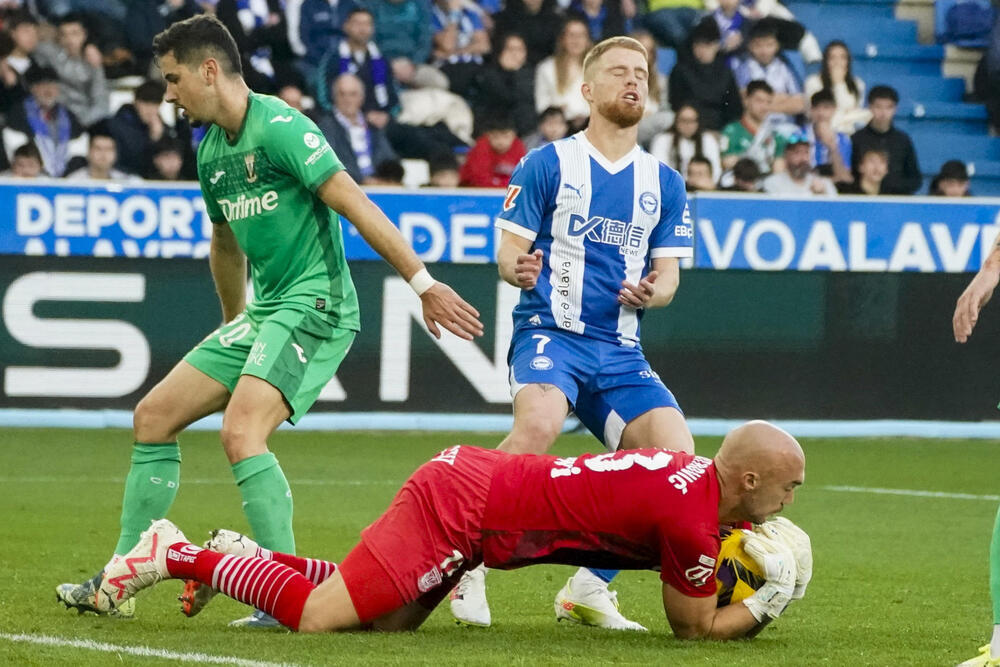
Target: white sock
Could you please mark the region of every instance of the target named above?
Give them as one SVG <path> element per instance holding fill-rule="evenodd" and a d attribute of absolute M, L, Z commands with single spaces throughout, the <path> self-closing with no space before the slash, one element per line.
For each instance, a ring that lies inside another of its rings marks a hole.
<path fill-rule="evenodd" d="M 992 660 L 1000 656 L 1000 624 L 995 624 L 994 626 L 993 633 L 990 644 L 990 656 Z"/>

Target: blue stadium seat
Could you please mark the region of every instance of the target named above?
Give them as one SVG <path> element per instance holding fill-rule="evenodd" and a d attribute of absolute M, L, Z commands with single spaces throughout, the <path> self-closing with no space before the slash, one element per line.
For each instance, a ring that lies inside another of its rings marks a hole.
<path fill-rule="evenodd" d="M 868 90 L 877 85 L 883 84 L 892 86 L 899 94 L 901 101 L 934 102 L 960 102 L 963 98 L 965 91 L 965 83 L 963 79 L 954 77 L 908 76 L 900 75 L 882 79 L 867 79 L 866 83 Z"/>
<path fill-rule="evenodd" d="M 989 46 L 989 34 L 993 23 L 992 18 L 995 14 L 995 10 L 988 0 L 935 0 L 934 8 L 935 18 L 935 38 L 940 43 L 948 43 L 965 48 L 985 48 Z M 948 12 L 960 2 L 975 2 L 981 4 L 983 13 L 990 16 L 984 16 L 982 34 L 962 38 L 949 35 L 947 21 Z"/>
<path fill-rule="evenodd" d="M 910 135 L 916 147 L 922 173 L 936 173 L 942 163 L 950 159 L 961 159 L 966 162 L 979 163 L 1000 163 L 1000 139 L 977 136 L 949 134 L 919 129 L 915 129 Z M 983 164 L 982 169 L 988 173 L 993 168 Z"/>
<path fill-rule="evenodd" d="M 673 48 L 659 47 L 657 50 L 657 67 L 662 74 L 669 75 L 677 61 L 677 56 L 676 52 Z"/>
<path fill-rule="evenodd" d="M 789 2 L 784 5 L 793 13 L 797 21 L 810 28 L 829 17 L 856 16 L 855 12 L 863 12 L 866 17 L 889 19 L 894 19 L 894 10 L 893 3 L 865 2 L 828 4 L 815 2 Z"/>

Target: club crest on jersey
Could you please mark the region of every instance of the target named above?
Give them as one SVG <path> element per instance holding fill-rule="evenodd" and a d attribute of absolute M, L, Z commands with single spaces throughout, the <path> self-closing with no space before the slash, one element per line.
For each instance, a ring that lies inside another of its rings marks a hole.
<path fill-rule="evenodd" d="M 306 132 L 303 137 L 304 142 L 307 147 L 311 149 L 317 148 L 320 144 L 320 138 L 315 134 L 311 132 Z"/>
<path fill-rule="evenodd" d="M 257 180 L 257 175 L 255 169 L 255 156 L 253 153 L 249 153 L 244 156 L 244 160 L 246 172 L 246 181 L 251 184 Z"/>
<path fill-rule="evenodd" d="M 649 215 L 654 215 L 658 208 L 658 198 L 651 192 L 647 191 L 640 194 L 638 199 L 639 205 L 642 211 Z"/>
<path fill-rule="evenodd" d="M 503 206 L 503 211 L 508 211 L 515 207 L 515 201 L 522 189 L 522 186 L 510 185 L 508 186 Z"/>
<path fill-rule="evenodd" d="M 533 358 L 529 364 L 532 369 L 538 371 L 546 371 L 552 369 L 554 365 L 552 361 L 548 356 L 540 355 Z"/>

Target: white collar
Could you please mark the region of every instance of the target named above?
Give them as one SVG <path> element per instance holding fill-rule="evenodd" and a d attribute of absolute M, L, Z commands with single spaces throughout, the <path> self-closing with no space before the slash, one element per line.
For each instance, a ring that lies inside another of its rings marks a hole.
<path fill-rule="evenodd" d="M 571 137 L 578 140 L 591 157 L 597 161 L 599 165 L 612 175 L 621 171 L 632 163 L 641 151 L 638 143 L 627 153 L 616 161 L 612 162 L 599 151 L 586 137 L 584 131 L 580 131 Z"/>

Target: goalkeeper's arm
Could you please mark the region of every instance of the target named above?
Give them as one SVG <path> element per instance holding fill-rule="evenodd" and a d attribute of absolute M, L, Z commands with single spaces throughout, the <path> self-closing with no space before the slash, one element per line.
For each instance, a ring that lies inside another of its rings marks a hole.
<path fill-rule="evenodd" d="M 680 639 L 709 639 L 716 640 L 739 639 L 750 635 L 771 618 L 765 618 L 764 623 L 759 622 L 745 604 L 731 604 L 718 609 L 716 595 L 702 598 L 691 597 L 682 593 L 669 584 L 663 583 L 663 602 L 666 616 L 675 636 Z"/>

